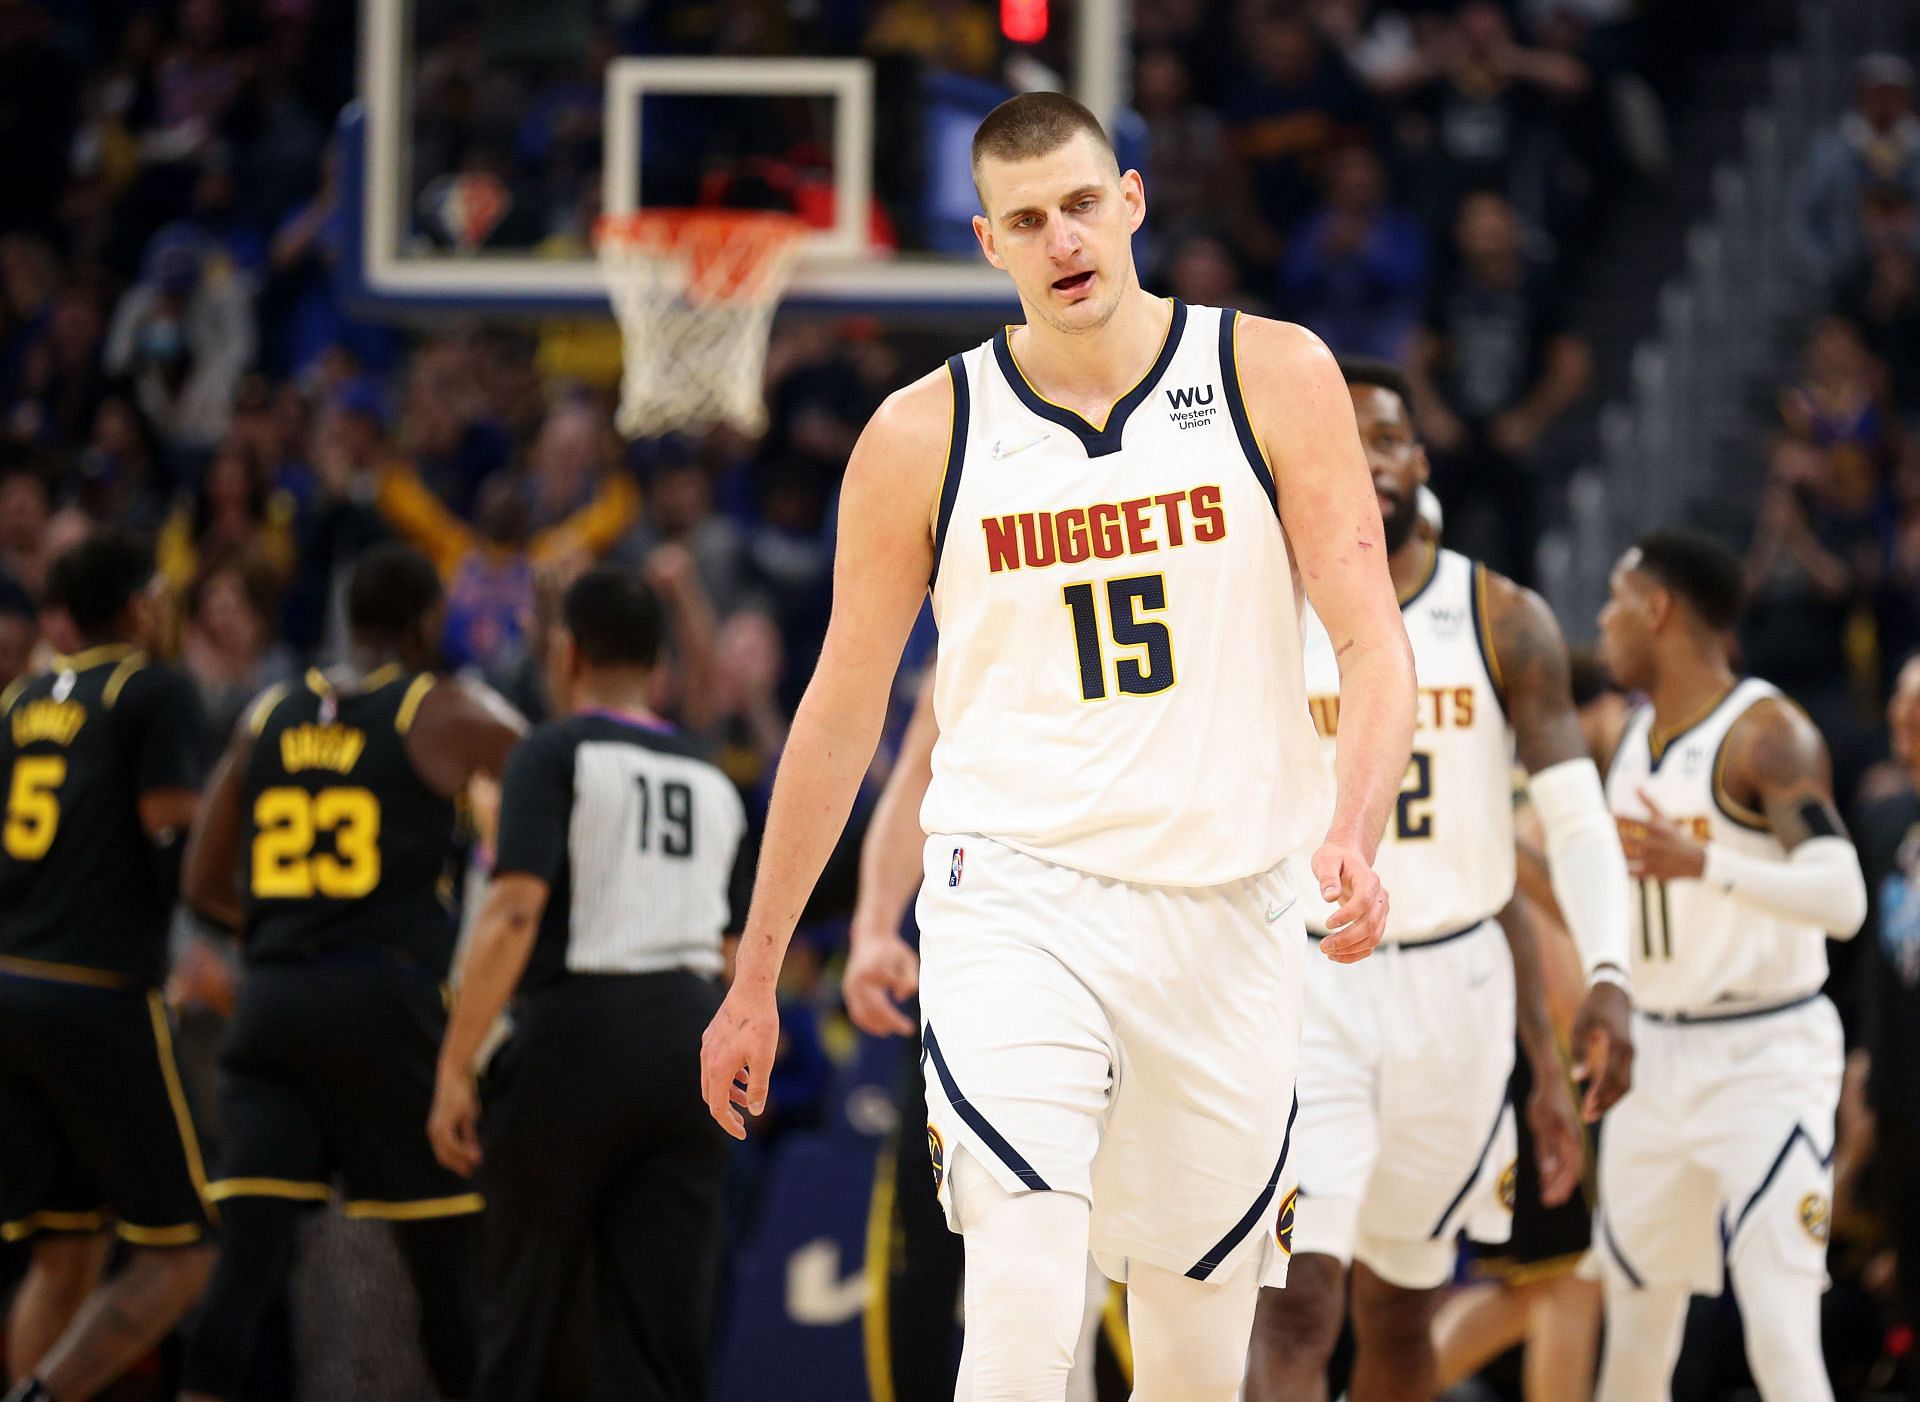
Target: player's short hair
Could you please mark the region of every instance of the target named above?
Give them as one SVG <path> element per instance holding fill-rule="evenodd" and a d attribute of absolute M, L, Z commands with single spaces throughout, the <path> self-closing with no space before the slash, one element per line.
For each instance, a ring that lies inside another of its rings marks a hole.
<path fill-rule="evenodd" d="M 1569 662 L 1572 699 L 1577 709 L 1582 709 L 1606 695 L 1620 693 L 1620 688 L 1605 665 L 1593 651 L 1586 649 L 1570 651 Z"/>
<path fill-rule="evenodd" d="M 1681 598 L 1707 626 L 1719 632 L 1732 627 L 1741 615 L 1744 591 L 1741 566 L 1735 556 L 1721 544 L 1697 531 L 1666 527 L 1642 537 L 1633 549 L 1638 553 L 1632 567 Z"/>
<path fill-rule="evenodd" d="M 594 666 L 651 668 L 658 659 L 663 628 L 660 602 L 638 566 L 603 562 L 588 569 L 568 588 L 562 607 L 563 620 L 582 659 Z"/>
<path fill-rule="evenodd" d="M 970 165 L 977 185 L 981 163 L 987 158 L 1016 161 L 1032 159 L 1054 151 L 1084 131 L 1112 156 L 1113 144 L 1096 116 L 1083 103 L 1057 92 L 1027 92 L 1012 97 L 994 108 L 983 120 L 973 136 Z"/>
<path fill-rule="evenodd" d="M 1356 356 L 1339 358 L 1339 367 L 1348 386 L 1365 385 L 1385 390 L 1398 397 L 1411 418 L 1413 411 L 1413 400 L 1410 386 L 1403 372 L 1395 365 L 1383 359 Z"/>
<path fill-rule="evenodd" d="M 110 637 L 132 600 L 146 588 L 156 573 L 154 550 L 148 538 L 120 526 L 101 527 L 60 555 L 49 568 L 44 591 L 45 605 L 64 610 L 84 640 L 91 642 Z"/>
<path fill-rule="evenodd" d="M 349 633 L 356 638 L 396 643 L 409 637 L 440 601 L 443 593 L 439 574 L 427 557 L 415 548 L 394 541 L 371 547 L 357 558 L 348 583 L 346 609 Z"/>

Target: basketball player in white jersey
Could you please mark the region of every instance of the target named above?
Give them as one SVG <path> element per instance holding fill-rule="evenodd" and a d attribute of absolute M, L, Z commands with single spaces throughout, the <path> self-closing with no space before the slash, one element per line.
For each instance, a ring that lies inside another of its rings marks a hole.
<path fill-rule="evenodd" d="M 1821 990 L 1828 974 L 1825 939 L 1851 937 L 1866 915 L 1866 890 L 1857 854 L 1834 807 L 1827 747 L 1805 713 L 1765 682 L 1735 676 L 1728 651 L 1741 593 L 1739 564 L 1712 541 L 1684 531 L 1662 531 L 1646 537 L 1617 564 L 1600 621 L 1602 657 L 1622 687 L 1650 698 L 1628 722 L 1606 783 L 1637 886 L 1632 906 L 1637 1058 L 1634 1087 L 1610 1115 L 1600 1149 L 1600 1223 L 1608 1327 L 1600 1390 L 1601 1402 L 1642 1402 L 1667 1396 L 1691 1293 L 1718 1295 L 1728 1274 L 1743 1315 L 1748 1361 L 1765 1402 L 1819 1402 L 1832 1397 L 1819 1346 L 1835 1116 L 1844 1065 L 1840 1020 Z"/>
<path fill-rule="evenodd" d="M 1574 1040 L 1590 1076 L 1590 1119 L 1624 1093 L 1630 1052 L 1626 986 L 1628 889 L 1625 862 L 1572 701 L 1566 645 L 1541 598 L 1418 532 L 1418 492 L 1428 473 L 1404 378 L 1391 364 L 1357 361 L 1344 365 L 1417 667 L 1418 717 L 1412 759 L 1376 862 L 1397 897 L 1380 953 L 1355 970 L 1311 961 L 1299 1083 L 1300 1186 L 1289 1287 L 1263 1294 L 1249 1376 L 1250 1402 L 1296 1402 L 1325 1396 L 1325 1372 L 1345 1313 L 1347 1264 L 1353 1263 L 1354 1402 L 1419 1402 L 1437 1390 L 1431 1321 L 1454 1265 L 1456 1235 L 1481 1197 L 1491 1201 L 1514 1152 L 1506 1105 L 1516 1031 L 1516 962 L 1497 918 L 1516 890 L 1512 774 L 1516 750 L 1545 828 L 1552 878 L 1584 962 L 1587 989 Z M 1539 1095 L 1529 1110 L 1548 1201 L 1562 1201 L 1578 1182 L 1582 1154 L 1546 1015 L 1538 958 L 1528 958 L 1523 1035 Z M 1331 639 L 1311 611 L 1306 622 L 1306 676 L 1317 728 L 1336 744 L 1345 716 Z M 1308 925 L 1324 934 L 1323 907 L 1309 901 Z M 1531 926 L 1520 924 L 1512 938 L 1532 941 Z"/>
<path fill-rule="evenodd" d="M 940 634 L 934 698 L 940 734 L 925 808 L 921 1008 L 935 1174 L 949 1222 L 965 1236 L 967 1337 L 960 1393 L 974 1402 L 1059 1402 L 1080 1327 L 1087 1251 L 1129 1288 L 1137 1398 L 1145 1402 L 1228 1402 L 1237 1394 L 1259 1284 L 1285 1278 L 1278 1210 L 1293 1181 L 1293 1087 L 1306 941 L 1281 860 L 1318 840 L 1312 880 L 1338 906 L 1320 956 L 1357 961 L 1379 940 L 1388 903 L 1370 862 L 1407 764 L 1414 712 L 1411 662 L 1348 396 L 1332 356 L 1304 329 L 1146 295 L 1129 244 L 1146 211 L 1139 173 L 1120 171 L 1098 122 L 1070 98 L 1032 92 L 990 113 L 973 141 L 982 250 L 1012 277 L 1027 320 L 889 398 L 855 446 L 843 490 L 833 619 L 778 774 L 736 979 L 706 1038 L 703 1088 L 713 1116 L 737 1136 L 763 1105 L 778 1034 L 774 981 L 790 935 L 874 750 L 901 647 L 929 583 Z M 1307 713 L 1296 582 L 1301 580 L 1338 646 L 1346 721 L 1331 784 Z"/>

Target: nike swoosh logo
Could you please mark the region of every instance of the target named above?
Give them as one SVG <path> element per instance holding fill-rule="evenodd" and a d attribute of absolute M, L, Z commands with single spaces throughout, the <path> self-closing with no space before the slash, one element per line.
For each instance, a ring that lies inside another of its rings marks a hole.
<path fill-rule="evenodd" d="M 1265 913 L 1265 921 L 1270 924 L 1275 922 L 1292 909 L 1297 900 L 1296 897 L 1277 907 L 1269 905 Z"/>
<path fill-rule="evenodd" d="M 1008 444 L 1001 440 L 994 443 L 990 455 L 995 460 L 1005 459 L 1049 440 L 1051 434 L 1043 434 L 1028 440 Z"/>

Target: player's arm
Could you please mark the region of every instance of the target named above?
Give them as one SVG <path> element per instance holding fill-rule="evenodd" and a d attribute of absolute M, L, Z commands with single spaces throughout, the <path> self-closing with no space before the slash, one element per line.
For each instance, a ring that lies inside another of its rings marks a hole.
<path fill-rule="evenodd" d="M 1296 325 L 1242 316 L 1238 333 L 1238 358 L 1253 427 L 1274 474 L 1281 520 L 1309 596 L 1332 641 L 1340 672 L 1340 724 L 1335 753 L 1336 809 L 1325 842 L 1311 863 L 1325 898 L 1337 903 L 1320 950 L 1341 963 L 1366 957 L 1384 932 L 1388 899 L 1371 867 L 1381 835 L 1407 771 L 1416 715 L 1412 652 L 1387 566 L 1380 511 L 1360 443 L 1350 394 L 1334 358 L 1315 335 Z"/>
<path fill-rule="evenodd" d="M 945 368 L 890 396 L 864 430 L 850 457 L 841 496 L 832 614 L 818 661 L 794 719 L 771 794 L 756 883 L 729 995 L 705 1034 L 702 1059 L 702 1094 L 714 1118 L 733 1136 L 744 1139 L 745 1125 L 735 1101 L 755 1115 L 763 1111 L 778 1032 L 775 983 L 797 920 L 840 834 L 878 741 L 902 649 L 924 598 L 933 565 L 932 530 L 954 404 Z"/>
<path fill-rule="evenodd" d="M 1741 716 L 1728 736 L 1722 779 L 1726 797 L 1766 825 L 1788 853 L 1784 860 L 1735 851 L 1721 844 L 1695 842 L 1655 806 L 1644 790 L 1640 793 L 1650 812 L 1645 835 L 1628 855 L 1635 874 L 1658 880 L 1700 878 L 1756 911 L 1781 919 L 1810 924 L 1841 940 L 1853 937 L 1866 917 L 1867 891 L 1858 853 L 1847 834 L 1833 798 L 1830 761 L 1824 741 L 1807 715 L 1788 701 L 1770 698 L 1757 703 Z"/>
<path fill-rule="evenodd" d="M 497 777 L 503 772 L 507 758 L 526 730 L 525 721 L 513 707 L 491 689 L 460 677 L 438 680 L 424 696 L 404 738 L 410 762 L 425 782 L 444 797 L 459 797 L 476 774 Z"/>
<path fill-rule="evenodd" d="M 1553 892 L 1590 979 L 1605 969 L 1607 977 L 1624 982 L 1629 963 L 1629 890 L 1626 863 L 1597 768 L 1587 749 L 1572 696 L 1567 648 L 1552 613 L 1540 596 L 1488 571 L 1485 577 L 1492 664 L 1516 739 L 1518 758 L 1529 774 L 1529 795 L 1543 827 Z"/>
<path fill-rule="evenodd" d="M 1579 952 L 1589 987 L 1576 1019 L 1573 1036 L 1578 1080 L 1586 1086 L 1584 1116 L 1594 1122 L 1631 1087 L 1632 1048 L 1627 972 L 1629 965 L 1629 886 L 1626 862 L 1596 764 L 1588 751 L 1572 696 L 1567 648 L 1551 611 L 1539 596 L 1490 571 L 1484 574 L 1490 663 L 1515 735 L 1518 758 L 1529 774 L 1529 797 L 1543 829 L 1552 894 Z"/>
<path fill-rule="evenodd" d="M 244 925 L 240 856 L 245 819 L 243 781 L 252 750 L 254 730 L 244 717 L 223 754 L 189 827 L 182 864 L 181 891 L 186 904 L 209 921 L 236 932 Z"/>
<path fill-rule="evenodd" d="M 1512 952 L 1518 998 L 1516 1031 L 1532 1077 L 1532 1092 L 1524 1109 L 1533 1133 L 1542 1200 L 1550 1207 L 1565 1202 L 1581 1179 L 1583 1152 L 1578 1121 L 1557 1050 L 1547 1006 L 1545 972 L 1538 928 L 1525 908 L 1524 899 L 1517 894 L 1497 917 Z"/>
<path fill-rule="evenodd" d="M 577 751 L 567 733 L 549 726 L 516 747 L 502 774 L 495 871 L 460 968 L 438 1061 L 434 1098 L 427 1129 L 436 1157 L 450 1169 L 468 1176 L 479 1163 L 477 1067 L 479 1051 L 517 986 L 532 955 L 551 888 L 566 868 Z"/>
<path fill-rule="evenodd" d="M 130 675 L 117 702 L 110 703 L 134 738 L 133 757 L 137 817 L 150 844 L 153 878 L 170 906 L 180 888 L 185 838 L 197 810 L 205 774 L 203 746 L 208 729 L 196 687 L 183 675 L 165 668 L 138 668 Z"/>
<path fill-rule="evenodd" d="M 467 1177 L 478 1167 L 481 1156 L 478 1132 L 479 1107 L 475 1063 L 481 1047 L 519 983 L 532 952 L 551 888 L 545 879 L 516 870 L 496 876 L 489 885 L 462 968 L 440 1054 L 434 1096 L 427 1129 L 436 1157 L 448 1169 Z"/>
<path fill-rule="evenodd" d="M 872 813 L 862 842 L 856 902 L 851 922 L 849 957 L 841 988 L 850 1018 L 861 1030 L 877 1035 L 912 1035 L 916 1028 L 897 1006 L 915 994 L 918 984 L 918 958 L 899 930 L 922 879 L 924 840 L 918 813 L 931 780 L 931 754 L 939 731 L 932 704 L 933 678 L 931 670 L 921 684 L 913 715 L 902 735 L 895 762 Z"/>

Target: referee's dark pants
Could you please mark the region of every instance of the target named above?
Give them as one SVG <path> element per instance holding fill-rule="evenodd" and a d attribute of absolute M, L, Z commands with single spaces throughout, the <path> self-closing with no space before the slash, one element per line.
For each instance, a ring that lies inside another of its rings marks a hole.
<path fill-rule="evenodd" d="M 485 1079 L 480 1186 L 487 1200 L 480 1402 L 697 1402 L 707 1396 L 712 1310 L 722 1246 L 724 1184 L 730 1141 L 709 1116 L 699 1093 L 699 1043 L 722 995 L 716 984 L 689 972 L 640 975 L 576 975 L 526 996 L 516 1010 L 516 1033 L 494 1058 Z"/>

